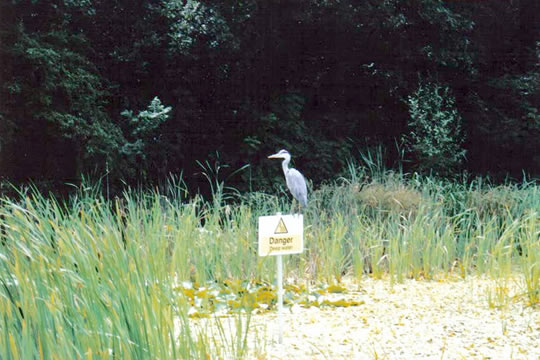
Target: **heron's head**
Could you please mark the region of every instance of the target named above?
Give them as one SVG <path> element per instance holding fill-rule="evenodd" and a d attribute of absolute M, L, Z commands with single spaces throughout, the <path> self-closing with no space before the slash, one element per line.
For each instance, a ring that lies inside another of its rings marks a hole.
<path fill-rule="evenodd" d="M 278 152 L 278 153 L 268 156 L 268 158 L 273 159 L 289 159 L 290 161 L 291 156 L 289 152 L 286 150 L 283 149 Z"/>

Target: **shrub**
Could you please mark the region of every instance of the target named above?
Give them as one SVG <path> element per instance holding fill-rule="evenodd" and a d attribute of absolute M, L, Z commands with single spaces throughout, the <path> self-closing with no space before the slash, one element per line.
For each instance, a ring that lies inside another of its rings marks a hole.
<path fill-rule="evenodd" d="M 465 150 L 460 146 L 463 142 L 463 135 L 461 129 L 461 118 L 455 105 L 455 100 L 448 86 L 435 83 L 420 84 L 418 88 L 408 99 L 410 119 L 408 124 L 410 131 L 408 135 L 404 137 L 405 146 L 414 158 L 415 166 L 419 171 L 424 172 L 430 171 L 440 175 L 448 175 L 459 167 L 465 156 Z"/>

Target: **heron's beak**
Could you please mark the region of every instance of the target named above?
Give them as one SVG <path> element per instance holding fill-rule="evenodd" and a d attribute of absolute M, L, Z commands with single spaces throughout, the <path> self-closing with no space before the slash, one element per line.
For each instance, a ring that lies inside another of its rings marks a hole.
<path fill-rule="evenodd" d="M 267 157 L 270 159 L 278 159 L 282 157 L 277 154 L 274 154 Z"/>

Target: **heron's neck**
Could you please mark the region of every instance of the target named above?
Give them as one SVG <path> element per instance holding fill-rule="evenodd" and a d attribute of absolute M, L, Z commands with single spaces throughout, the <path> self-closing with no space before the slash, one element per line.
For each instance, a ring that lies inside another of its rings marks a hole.
<path fill-rule="evenodd" d="M 290 161 L 290 158 L 285 158 L 282 162 L 282 168 L 285 175 L 287 175 L 287 174 L 289 170 L 288 166 Z"/>

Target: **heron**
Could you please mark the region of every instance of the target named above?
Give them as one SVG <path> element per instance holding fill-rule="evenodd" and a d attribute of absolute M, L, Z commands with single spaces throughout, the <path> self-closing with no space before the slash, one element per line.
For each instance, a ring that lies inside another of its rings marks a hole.
<path fill-rule="evenodd" d="M 283 159 L 282 163 L 282 167 L 286 181 L 287 186 L 290 191 L 295 199 L 299 202 L 302 208 L 307 207 L 307 188 L 305 179 L 303 175 L 297 170 L 293 168 L 288 168 L 291 158 L 290 154 L 287 150 L 282 149 L 278 153 L 268 156 L 269 159 Z"/>

